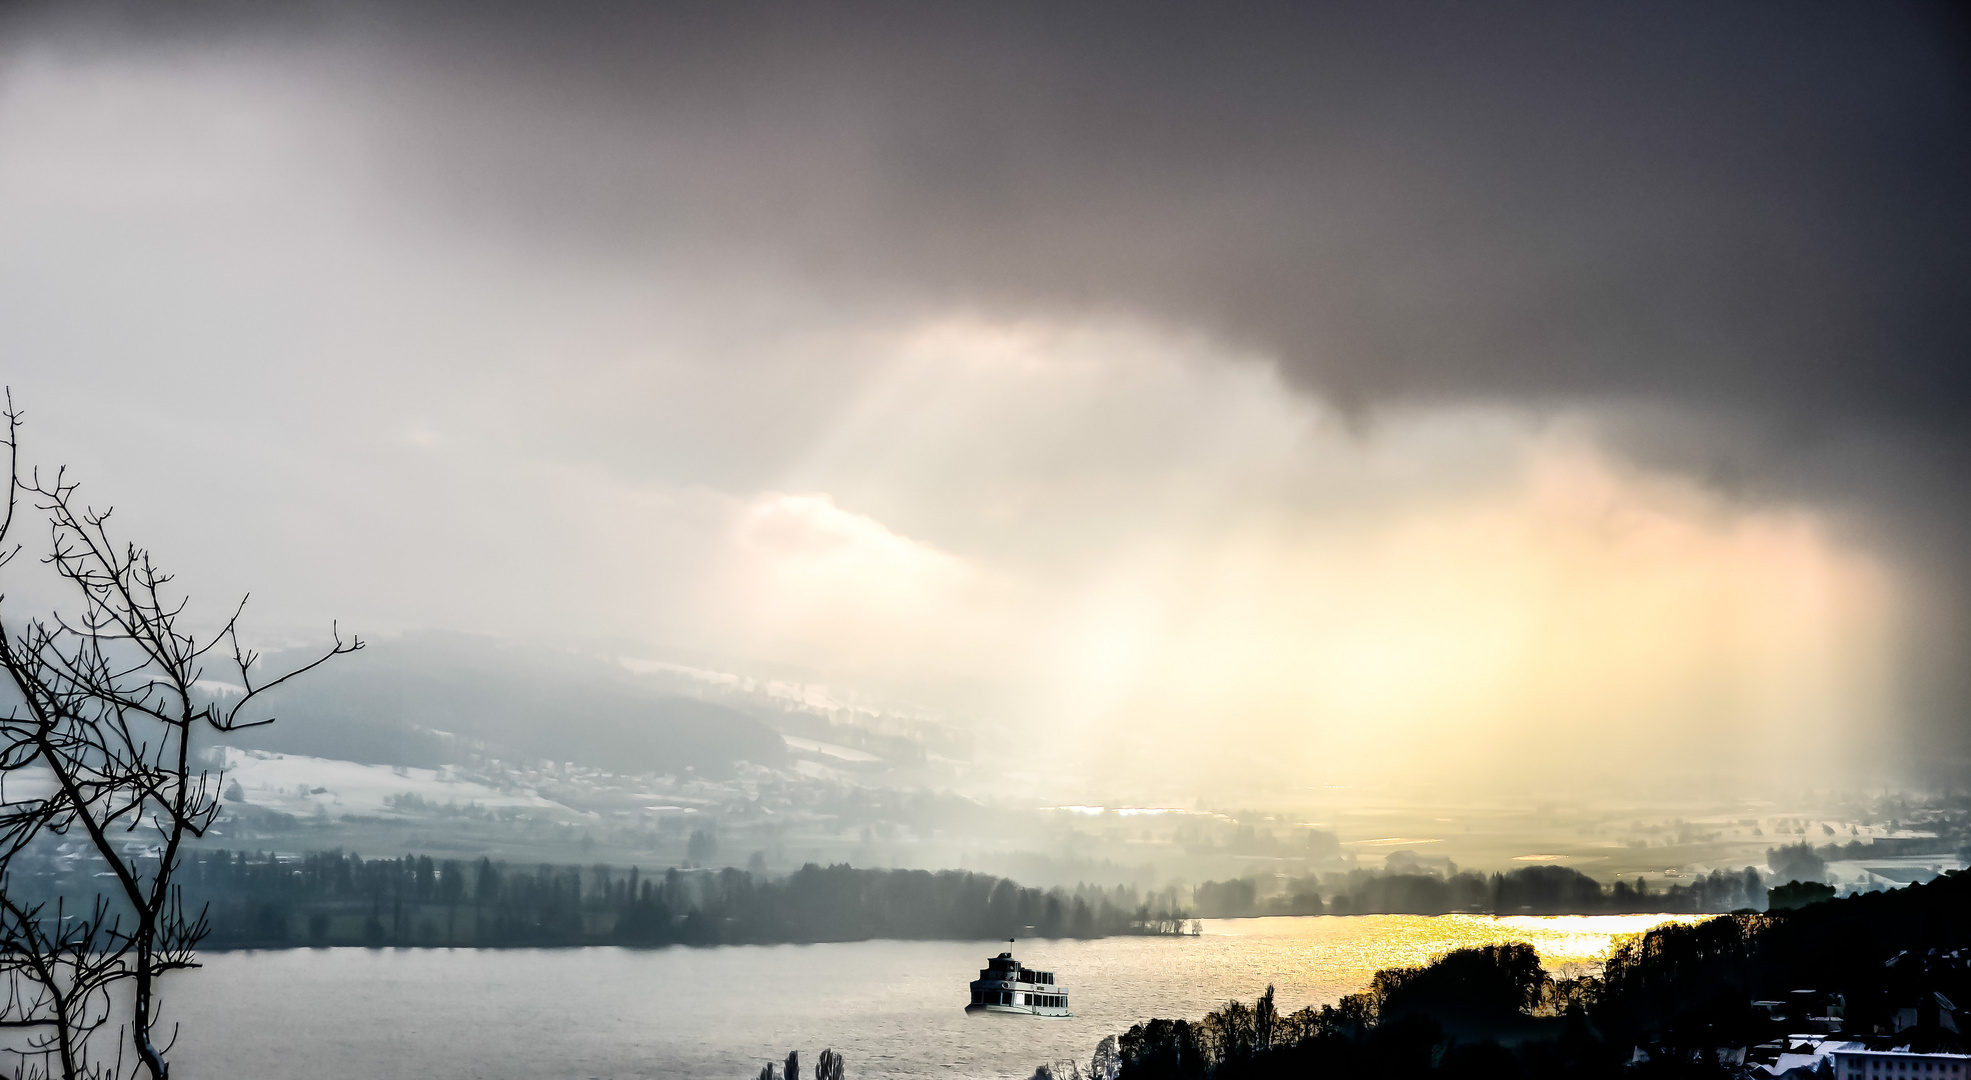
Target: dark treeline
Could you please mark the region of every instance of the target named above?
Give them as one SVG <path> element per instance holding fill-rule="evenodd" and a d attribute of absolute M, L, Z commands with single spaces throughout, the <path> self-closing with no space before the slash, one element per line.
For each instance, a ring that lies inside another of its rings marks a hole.
<path fill-rule="evenodd" d="M 874 938 L 987 939 L 1182 933 L 1186 913 L 1153 911 L 1127 889 L 1039 890 L 993 876 L 961 871 L 881 870 L 811 864 L 784 878 L 770 878 L 735 869 L 646 872 L 634 867 L 516 866 L 490 861 L 435 861 L 425 855 L 371 860 L 331 850 L 292 859 L 218 851 L 192 855 L 178 871 L 188 904 L 207 906 L 213 930 L 207 948 L 247 948 L 328 945 L 407 946 L 546 946 L 602 944 L 653 945 L 844 941 Z"/>
<path fill-rule="evenodd" d="M 1758 872 L 1750 867 L 1738 872 L 1716 870 L 1706 876 L 1654 888 L 1646 881 L 1617 881 L 1611 888 L 1576 870 L 1555 866 L 1530 866 L 1503 873 L 1454 872 L 1446 874 L 1363 871 L 1295 879 L 1281 895 L 1259 898 L 1255 882 L 1248 879 L 1203 883 L 1194 890 L 1194 905 L 1201 916 L 1227 917 L 1262 915 L 1376 914 L 1434 915 L 1460 912 L 1495 914 L 1715 913 L 1765 908 L 1767 891 Z"/>
<path fill-rule="evenodd" d="M 1971 998 L 1965 951 L 1971 944 L 1971 872 L 1955 872 L 1925 885 L 1825 902 L 1774 915 L 1743 913 L 1689 925 L 1668 925 L 1628 940 L 1615 949 L 1601 976 L 1557 980 L 1543 970 L 1531 946 L 1515 944 L 1454 951 L 1424 967 L 1382 970 L 1367 989 L 1332 1005 L 1279 1014 L 1270 992 L 1251 1005 L 1236 1001 L 1198 1021 L 1158 1019 L 1133 1027 L 1115 1046 L 1097 1051 L 1096 1075 L 1112 1075 L 1104 1056 L 1113 1052 L 1121 1080 L 1253 1080 L 1324 1075 L 1379 1077 L 1686 1077 L 1731 1075 L 1719 1062 L 1720 1049 L 1758 1046 L 1802 1029 L 1805 1015 L 1775 1017 L 1751 1004 L 1758 1000 L 1804 1003 L 1838 993 L 1846 1004 L 1842 1038 L 1889 1037 L 1899 1009 L 1939 992 L 1955 1002 Z M 1893 1041 L 1962 1052 L 1964 1035 L 1935 1023 L 1897 1032 Z"/>

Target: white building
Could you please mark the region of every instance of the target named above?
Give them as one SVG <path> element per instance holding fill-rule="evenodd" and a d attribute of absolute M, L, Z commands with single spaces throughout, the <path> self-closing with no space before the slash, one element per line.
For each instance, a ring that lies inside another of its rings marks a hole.
<path fill-rule="evenodd" d="M 1908 1045 L 1883 1049 L 1870 1049 L 1861 1042 L 1825 1043 L 1822 1049 L 1834 1062 L 1833 1080 L 1966 1080 L 1971 1077 L 1971 1053 L 1927 1053 L 1913 1052 Z"/>

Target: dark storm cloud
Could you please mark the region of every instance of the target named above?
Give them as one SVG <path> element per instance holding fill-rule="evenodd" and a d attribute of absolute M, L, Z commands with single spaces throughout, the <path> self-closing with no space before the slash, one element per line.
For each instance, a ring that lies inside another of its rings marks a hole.
<path fill-rule="evenodd" d="M 771 274 L 853 305 L 971 304 L 1017 311 L 1117 310 L 1210 332 L 1273 356 L 1292 382 L 1350 406 L 1479 400 L 1608 406 L 1631 418 L 1614 433 L 1637 452 L 1745 489 L 1801 492 L 1869 505 L 1940 580 L 1963 568 L 1971 372 L 1971 80 L 1963 15 L 1946 5 L 623 5 L 551 3 L 47 9 L 15 14 L 14 31 L 68 48 L 285 50 L 307 58 L 374 133 L 381 189 L 449 226 L 585 256 Z"/>
<path fill-rule="evenodd" d="M 1948 8 L 1876 5 L 1229 6 L 1063 5 L 728 6 L 420 5 L 290 7 L 277 17 L 242 6 L 70 17 L 75 25 L 164 49 L 242 41 L 346 51 L 345 92 L 385 129 L 387 182 L 462 222 L 627 253 L 750 253 L 843 289 L 1046 307 L 1108 305 L 1211 329 L 1274 353 L 1295 379 L 1339 399 L 1640 395 L 1809 423 L 1955 427 L 1971 398 L 1963 360 L 1971 343 L 1971 112 L 1963 27 Z"/>
<path fill-rule="evenodd" d="M 1109 303 L 1212 328 L 1276 352 L 1292 374 L 1337 397 L 1638 393 L 1821 420 L 1951 425 L 1971 390 L 1962 362 L 1971 343 L 1971 132 L 1962 37 L 1941 8 L 1376 8 L 1075 7 L 609 10 L 554 7 L 489 23 L 466 15 L 424 24 L 403 60 L 434 76 L 431 97 L 409 99 L 403 139 L 426 151 L 433 196 L 477 199 L 483 211 L 627 245 L 723 242 L 777 251 L 821 277 L 1031 304 Z"/>

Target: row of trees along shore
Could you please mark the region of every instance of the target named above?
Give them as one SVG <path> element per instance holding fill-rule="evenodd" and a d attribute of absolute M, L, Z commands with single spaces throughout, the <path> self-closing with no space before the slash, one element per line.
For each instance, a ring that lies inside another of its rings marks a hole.
<path fill-rule="evenodd" d="M 1084 938 L 1119 935 L 1177 935 L 1193 931 L 1192 911 L 1153 909 L 1128 887 L 1031 888 L 994 875 L 809 865 L 780 879 L 731 868 L 657 871 L 607 866 L 515 865 L 489 860 L 439 860 L 417 855 L 369 859 L 335 850 L 295 856 L 215 850 L 185 853 L 175 875 L 187 910 L 204 912 L 210 949 L 327 946 L 422 946 L 691 945 L 903 939 Z M 1768 892 L 1755 871 L 1719 872 L 1662 890 L 1609 887 L 1571 869 L 1538 865 L 1500 874 L 1423 875 L 1352 873 L 1328 901 L 1303 895 L 1285 911 L 1253 903 L 1250 882 L 1206 883 L 1196 890 L 1201 915 L 1523 913 L 1716 912 L 1764 908 Z M 90 903 L 93 860 L 39 860 L 16 868 L 15 894 Z"/>
<path fill-rule="evenodd" d="M 1267 1080 L 1318 1076 L 1475 1078 L 1724 1077 L 1739 1075 L 1720 1061 L 1720 1051 L 1760 1045 L 1801 1029 L 1805 1016 L 1774 1017 L 1751 1002 L 1786 1001 L 1804 988 L 1845 1001 L 1844 1039 L 1894 1032 L 1894 1042 L 1927 1051 L 1965 1052 L 1965 1035 L 1937 1022 L 1897 1031 L 1897 1010 L 1938 993 L 1955 1002 L 1971 1000 L 1971 872 L 1957 870 L 1926 884 L 1816 903 L 1773 914 L 1738 913 L 1697 923 L 1664 925 L 1618 944 L 1600 974 L 1558 978 L 1543 969 L 1531 945 L 1511 944 L 1456 950 L 1424 966 L 1380 971 L 1367 989 L 1332 1004 L 1281 1014 L 1271 988 L 1251 1005 L 1236 1000 L 1199 1020 L 1152 1019 L 1099 1046 L 1087 1070 L 1098 1080 Z M 1062 1079 L 1084 1075 L 1078 1062 L 1043 1065 L 1036 1076 Z"/>
<path fill-rule="evenodd" d="M 809 866 L 777 879 L 736 869 L 643 871 L 605 866 L 515 866 L 486 859 L 436 861 L 427 856 L 373 859 L 332 851 L 285 859 L 273 855 L 212 851 L 189 854 L 176 873 L 188 904 L 205 910 L 211 930 L 207 948 L 264 948 L 338 945 L 421 946 L 695 945 L 905 939 L 1083 938 L 1114 935 L 1176 935 L 1190 930 L 1185 911 L 1153 911 L 1126 888 L 1035 889 L 983 873 Z"/>
<path fill-rule="evenodd" d="M 335 850 L 293 857 L 220 850 L 188 853 L 176 875 L 189 907 L 206 911 L 209 948 L 261 948 L 326 945 L 531 947 L 614 943 L 640 945 L 843 941 L 875 938 L 964 939 L 1030 936 L 1053 938 L 1183 934 L 1192 929 L 1187 910 L 1153 910 L 1130 888 L 1033 889 L 1004 878 L 964 871 L 931 872 L 808 865 L 788 877 L 772 878 L 735 869 L 642 871 L 639 867 L 526 865 L 415 856 L 369 859 Z M 1252 903 L 1250 882 L 1206 883 L 1196 890 L 1201 915 L 1522 913 L 1715 912 L 1764 907 L 1767 892 L 1756 871 L 1714 874 L 1659 891 L 1619 884 L 1610 889 L 1570 868 L 1539 866 L 1498 874 L 1463 873 L 1447 877 L 1355 872 L 1329 901 L 1303 896 L 1285 912 Z M 72 864 L 67 871 L 20 875 L 16 885 L 38 880 L 47 899 L 90 900 L 77 890 L 91 880 L 86 864 Z"/>
<path fill-rule="evenodd" d="M 1497 914 L 1715 913 L 1765 907 L 1767 890 L 1759 872 L 1750 866 L 1740 871 L 1715 870 L 1707 875 L 1652 888 L 1646 880 L 1616 881 L 1611 887 L 1568 867 L 1540 865 L 1490 875 L 1469 871 L 1447 874 L 1356 871 L 1294 880 L 1280 895 L 1261 899 L 1251 879 L 1205 882 L 1194 889 L 1194 907 L 1204 917 L 1240 917 L 1258 915 L 1376 914 L 1434 915 L 1461 912 Z"/>

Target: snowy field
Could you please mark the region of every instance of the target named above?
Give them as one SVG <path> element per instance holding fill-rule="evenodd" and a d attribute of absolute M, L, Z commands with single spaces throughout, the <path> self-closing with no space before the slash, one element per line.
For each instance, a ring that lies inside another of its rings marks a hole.
<path fill-rule="evenodd" d="M 413 794 L 428 803 L 554 809 L 574 814 L 572 810 L 529 789 L 505 791 L 459 776 L 454 768 L 433 769 L 361 764 L 355 762 L 223 747 L 226 800 L 300 816 L 390 813 L 392 798 Z"/>

